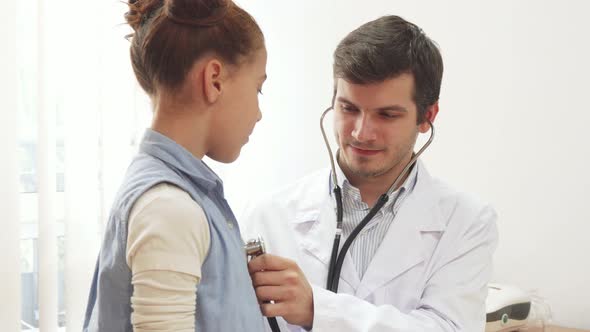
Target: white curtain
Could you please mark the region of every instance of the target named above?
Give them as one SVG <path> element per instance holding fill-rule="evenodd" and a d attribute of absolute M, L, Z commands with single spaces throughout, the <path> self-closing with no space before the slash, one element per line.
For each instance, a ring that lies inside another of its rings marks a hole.
<path fill-rule="evenodd" d="M 64 264 L 66 325 L 68 331 L 79 331 L 82 326 L 88 292 L 104 225 L 108 217 L 108 210 L 117 186 L 134 151 L 140 120 L 136 119 L 135 100 L 136 88 L 129 65 L 128 52 L 128 43 L 123 36 L 129 32 L 122 24 L 126 5 L 118 1 L 91 1 L 81 2 L 68 0 L 63 2 L 64 7 L 69 9 L 83 7 L 82 14 L 69 20 L 68 25 L 62 25 L 59 41 L 65 51 L 60 63 L 55 65 L 65 70 L 61 79 L 60 103 L 63 114 L 64 154 L 64 177 L 65 181 L 64 196 L 64 242 L 65 260 Z M 149 116 L 147 105 L 142 105 L 137 109 Z"/>
<path fill-rule="evenodd" d="M 20 329 L 20 279 L 19 272 L 20 268 L 19 229 L 17 183 L 17 138 L 16 121 L 17 117 L 15 111 L 17 106 L 16 91 L 16 82 L 17 78 L 16 69 L 16 2 L 9 2 L 4 4 L 0 18 L 0 39 L 4 45 L 0 55 L 0 73 L 2 73 L 0 80 L 0 152 L 2 156 L 0 163 L 0 204 L 2 212 L 0 238 L 0 293 L 3 299 L 0 303 L 0 329 L 4 331 L 16 331 Z"/>
<path fill-rule="evenodd" d="M 0 165 L 0 195 L 3 225 L 0 235 L 0 254 L 1 262 L 0 285 L 3 299 L 0 303 L 0 331 L 81 331 L 88 292 L 109 208 L 121 179 L 143 131 L 151 117 L 148 100 L 138 88 L 130 66 L 128 48 L 129 42 L 123 37 L 130 32 L 124 21 L 125 3 L 117 1 L 31 0 L 5 3 L 0 23 L 4 50 L 0 54 L 0 87 L 1 93 L 0 149 L 3 155 Z"/>

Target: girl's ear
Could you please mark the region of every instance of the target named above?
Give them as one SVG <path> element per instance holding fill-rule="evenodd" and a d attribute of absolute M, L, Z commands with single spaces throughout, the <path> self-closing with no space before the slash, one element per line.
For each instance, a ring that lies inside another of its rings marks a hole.
<path fill-rule="evenodd" d="M 215 59 L 210 59 L 206 64 L 203 71 L 203 91 L 205 99 L 207 103 L 212 104 L 216 102 L 221 95 L 223 91 L 222 76 L 223 64 L 219 60 Z"/>

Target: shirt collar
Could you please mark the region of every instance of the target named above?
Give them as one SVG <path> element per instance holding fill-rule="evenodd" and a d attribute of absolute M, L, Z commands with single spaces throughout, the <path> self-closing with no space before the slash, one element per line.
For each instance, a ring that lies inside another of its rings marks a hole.
<path fill-rule="evenodd" d="M 176 170 L 196 184 L 204 187 L 209 191 L 216 188 L 223 194 L 223 182 L 212 169 L 207 166 L 203 161 L 197 158 L 185 148 L 168 137 L 152 129 L 147 128 L 139 148 L 140 153 L 144 153 L 152 156 L 164 162 L 171 168 Z"/>
<path fill-rule="evenodd" d="M 362 201 L 359 189 L 351 185 L 349 181 L 343 172 L 338 161 L 338 158 L 336 158 L 335 165 L 338 184 L 342 191 L 343 203 L 354 208 L 359 210 L 363 209 L 367 209 L 367 205 Z M 401 198 L 408 196 L 413 190 L 417 181 L 418 170 L 417 161 L 412 167 L 407 178 L 397 190 L 393 188 L 389 189 L 388 193 L 389 199 L 385 205 L 384 209 L 390 208 L 396 210 L 399 206 L 402 200 Z M 397 201 L 394 207 L 391 203 Z M 333 195 L 331 187 L 330 191 L 330 195 Z M 336 154 L 336 156 L 339 154 L 339 149 Z M 400 199 L 396 199 L 399 194 Z M 333 182 L 331 178 L 329 182 Z"/>

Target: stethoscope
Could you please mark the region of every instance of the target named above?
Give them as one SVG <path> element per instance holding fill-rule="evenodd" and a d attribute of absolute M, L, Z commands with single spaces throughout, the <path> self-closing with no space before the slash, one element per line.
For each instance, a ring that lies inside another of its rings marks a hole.
<path fill-rule="evenodd" d="M 349 248 L 354 240 L 360 232 L 388 201 L 389 197 L 387 193 L 393 188 L 397 188 L 404 177 L 411 169 L 419 157 L 433 141 L 435 128 L 432 123 L 428 120 L 431 130 L 430 136 L 428 140 L 424 145 L 411 159 L 386 192 L 380 196 L 376 203 L 362 220 L 353 230 L 343 245 L 339 252 L 340 241 L 342 233 L 343 217 L 343 211 L 342 194 L 341 189 L 338 184 L 333 154 L 326 134 L 323 125 L 323 121 L 326 114 L 331 110 L 333 110 L 333 106 L 329 106 L 323 113 L 320 119 L 320 127 L 330 158 L 333 189 L 336 205 L 336 231 L 332 249 L 326 288 L 334 293 L 338 293 L 338 286 L 342 267 L 344 259 Z M 393 201 L 394 206 L 397 201 Z M 398 195 L 395 200 L 400 196 Z"/>
<path fill-rule="evenodd" d="M 249 239 L 244 245 L 244 250 L 246 254 L 247 260 L 248 260 L 266 253 L 265 243 L 261 236 L 256 237 L 258 238 Z M 281 332 L 277 322 L 276 317 L 266 317 L 272 332 Z"/>

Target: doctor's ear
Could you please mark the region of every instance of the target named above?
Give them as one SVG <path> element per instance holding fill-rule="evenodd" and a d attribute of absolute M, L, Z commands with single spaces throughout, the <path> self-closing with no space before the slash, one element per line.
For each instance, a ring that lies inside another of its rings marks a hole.
<path fill-rule="evenodd" d="M 434 123 L 435 120 L 438 113 L 439 109 L 438 101 L 432 105 L 428 107 L 426 112 L 424 115 L 424 121 L 418 125 L 418 126 L 420 133 L 425 133 L 429 131 L 430 130 L 430 126 L 428 122 Z"/>
<path fill-rule="evenodd" d="M 203 91 L 206 102 L 212 104 L 216 102 L 222 93 L 222 74 L 224 69 L 223 65 L 219 60 L 215 59 L 210 59 L 205 65 L 203 72 Z"/>

